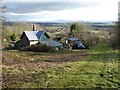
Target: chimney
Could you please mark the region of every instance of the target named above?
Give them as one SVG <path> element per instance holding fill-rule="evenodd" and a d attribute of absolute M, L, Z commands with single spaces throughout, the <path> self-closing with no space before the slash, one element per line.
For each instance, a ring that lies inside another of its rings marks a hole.
<path fill-rule="evenodd" d="M 33 31 L 37 30 L 36 29 L 36 27 L 33 23 Z"/>

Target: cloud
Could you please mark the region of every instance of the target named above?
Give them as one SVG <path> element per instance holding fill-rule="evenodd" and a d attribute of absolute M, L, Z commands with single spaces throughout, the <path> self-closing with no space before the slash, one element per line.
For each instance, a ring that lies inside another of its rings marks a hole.
<path fill-rule="evenodd" d="M 96 2 L 103 1 L 101 0 L 88 0 L 90 1 L 86 0 L 4 0 L 2 1 L 6 3 L 7 2 L 95 2 L 98 1 Z M 104 1 L 106 0 L 103 0 Z"/>
<path fill-rule="evenodd" d="M 113 20 L 117 20 L 117 3 L 118 5 L 117 1 L 119 0 L 110 0 L 112 1 L 106 0 L 72 0 L 53 0 L 49 0 L 49 2 L 46 0 L 45 0 L 42 2 L 41 2 L 42 0 L 14 0 L 16 1 L 11 0 L 7 0 L 5 1 L 10 1 L 12 2 L 7 2 L 5 3 L 6 7 L 6 11 L 5 15 L 7 20 L 14 21 L 44 21 L 61 20 L 74 20 L 91 21 L 101 21 L 106 20 L 104 21 L 110 20 L 115 21 Z M 26 2 L 21 2 L 23 1 L 28 1 Z M 35 1 L 39 1 L 40 2 L 35 2 Z M 50 1 L 54 1 L 55 2 L 50 2 Z M 45 2 L 46 1 L 48 2 Z M 72 1 L 74 2 L 71 2 Z"/>
<path fill-rule="evenodd" d="M 95 3 L 91 2 L 87 3 L 81 2 L 82 3 L 78 2 L 18 2 L 20 3 L 16 2 L 9 2 L 5 4 L 6 6 L 6 10 L 7 12 L 20 13 L 20 14 L 25 13 L 39 12 L 42 11 L 55 11 L 68 9 L 68 10 L 70 9 L 81 8 L 79 7 L 83 8 L 88 7 L 92 7 L 98 5 L 98 3 L 94 2 Z"/>

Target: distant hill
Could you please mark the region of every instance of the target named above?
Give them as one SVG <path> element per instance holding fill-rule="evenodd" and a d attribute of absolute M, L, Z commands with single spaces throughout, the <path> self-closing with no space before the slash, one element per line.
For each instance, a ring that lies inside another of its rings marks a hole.
<path fill-rule="evenodd" d="M 71 21 L 71 20 L 55 20 L 55 21 L 51 21 L 51 22 L 3 22 L 3 25 L 9 25 L 9 26 L 16 25 L 16 24 L 20 24 L 20 23 L 23 24 L 23 23 L 28 23 L 28 24 L 36 24 L 44 27 L 49 27 L 49 26 L 56 26 L 56 27 L 67 27 L 67 28 L 70 27 L 71 24 L 69 24 L 75 22 L 75 21 Z M 115 24 L 114 22 L 87 22 L 93 29 L 110 29 L 114 27 Z M 78 21 L 80 23 L 80 21 Z M 83 21 L 82 23 L 84 23 Z M 76 21 L 77 22 L 77 21 Z"/>

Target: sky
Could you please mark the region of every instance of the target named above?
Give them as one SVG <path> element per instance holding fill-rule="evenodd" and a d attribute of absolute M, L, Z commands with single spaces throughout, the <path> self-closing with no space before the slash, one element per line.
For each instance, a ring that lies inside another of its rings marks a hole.
<path fill-rule="evenodd" d="M 98 22 L 113 21 L 117 21 L 118 19 L 118 4 L 119 0 L 4 0 L 3 2 L 2 0 L 2 5 L 6 7 L 6 9 L 4 9 L 4 15 L 6 20 L 9 21 L 33 21 L 42 22 L 59 21 L 80 21 L 93 22 L 100 21 Z"/>

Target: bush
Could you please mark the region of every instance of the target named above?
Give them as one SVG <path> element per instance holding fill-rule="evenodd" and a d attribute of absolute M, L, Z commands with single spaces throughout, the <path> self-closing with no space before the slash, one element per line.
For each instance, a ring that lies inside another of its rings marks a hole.
<path fill-rule="evenodd" d="M 120 29 L 119 31 L 120 26 L 120 22 L 117 22 L 113 29 L 114 29 L 114 33 L 113 31 L 114 35 L 110 38 L 109 45 L 114 49 L 120 49 Z"/>
<path fill-rule="evenodd" d="M 10 37 L 11 41 L 16 41 L 16 36 L 14 32 Z"/>
<path fill-rule="evenodd" d="M 87 36 L 83 38 L 83 44 L 85 47 L 86 48 L 91 48 L 97 45 L 98 44 L 99 44 L 97 39 L 96 41 L 96 36 L 94 35 L 85 35 Z"/>
<path fill-rule="evenodd" d="M 5 41 L 3 39 L 6 39 L 6 42 L 10 42 L 10 36 L 12 33 L 6 26 L 2 26 L 2 37 L 2 41 Z"/>
<path fill-rule="evenodd" d="M 53 47 L 47 46 L 43 44 L 38 44 L 36 45 L 28 46 L 28 47 L 21 49 L 24 51 L 28 51 L 41 52 L 50 52 L 55 51 L 55 48 Z"/>

